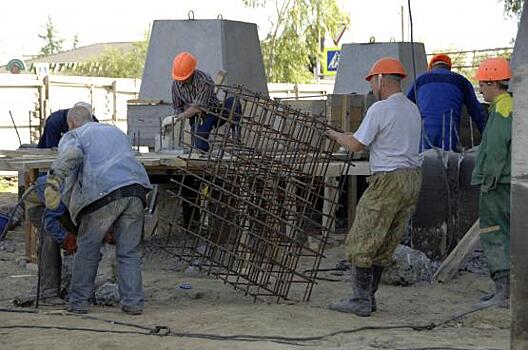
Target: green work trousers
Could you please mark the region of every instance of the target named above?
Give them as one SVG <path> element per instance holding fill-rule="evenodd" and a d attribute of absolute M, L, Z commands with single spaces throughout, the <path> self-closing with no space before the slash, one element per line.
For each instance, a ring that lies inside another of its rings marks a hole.
<path fill-rule="evenodd" d="M 480 217 L 480 238 L 481 244 L 488 261 L 491 279 L 496 280 L 508 275 L 510 270 L 510 260 L 509 256 L 510 250 L 510 184 L 497 184 L 496 187 L 489 191 L 480 193 L 480 207 L 479 211 Z"/>

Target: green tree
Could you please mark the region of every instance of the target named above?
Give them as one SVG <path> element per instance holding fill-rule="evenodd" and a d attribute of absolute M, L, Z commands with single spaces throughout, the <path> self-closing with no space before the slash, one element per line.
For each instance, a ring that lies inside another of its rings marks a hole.
<path fill-rule="evenodd" d="M 144 41 L 133 43 L 133 47 L 130 51 L 126 51 L 109 47 L 104 50 L 102 54 L 78 65 L 73 69 L 68 71 L 68 74 L 82 75 L 87 76 L 109 77 L 120 78 L 141 78 L 146 57 L 148 45 L 147 37 Z"/>
<path fill-rule="evenodd" d="M 525 0 L 500 0 L 504 2 L 504 11 L 506 15 L 511 17 L 514 16 L 520 16 L 522 11 Z"/>
<path fill-rule="evenodd" d="M 271 30 L 261 43 L 262 52 L 268 81 L 273 82 L 281 82 L 304 83 L 312 80 L 316 61 L 323 58 L 321 50 L 321 40 L 328 35 L 334 37 L 343 24 L 349 25 L 350 20 L 349 16 L 339 8 L 336 0 L 243 0 L 246 6 L 257 7 L 263 7 L 271 3 L 275 6 L 276 17 L 272 24 Z"/>
<path fill-rule="evenodd" d="M 51 55 L 57 53 L 61 51 L 64 40 L 57 37 L 58 35 L 56 31 L 53 23 L 51 17 L 48 16 L 48 20 L 45 26 L 45 34 L 38 34 L 39 38 L 45 41 L 45 45 L 40 49 L 41 56 L 46 56 Z"/>

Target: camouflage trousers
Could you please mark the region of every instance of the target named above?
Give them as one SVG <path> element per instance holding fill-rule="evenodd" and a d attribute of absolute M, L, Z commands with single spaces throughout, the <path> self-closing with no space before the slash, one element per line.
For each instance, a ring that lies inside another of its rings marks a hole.
<path fill-rule="evenodd" d="M 369 186 L 362 196 L 357 206 L 355 219 L 347 238 L 346 245 L 347 258 L 353 265 L 365 268 L 373 266 L 390 266 L 392 262 L 392 256 L 404 233 L 410 217 L 416 205 L 422 182 L 422 169 L 400 169 L 390 172 L 377 173 L 368 178 Z"/>
<path fill-rule="evenodd" d="M 487 192 L 480 192 L 479 212 L 480 216 L 480 241 L 488 262 L 491 278 L 496 280 L 509 275 L 510 271 L 510 184 L 497 184 L 495 188 Z"/>

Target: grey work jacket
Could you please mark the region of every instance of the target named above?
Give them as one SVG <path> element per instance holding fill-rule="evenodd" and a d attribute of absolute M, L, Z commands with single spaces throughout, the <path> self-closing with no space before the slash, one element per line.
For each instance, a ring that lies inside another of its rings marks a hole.
<path fill-rule="evenodd" d="M 52 166 L 53 173 L 64 179 L 63 200 L 70 212 L 73 222 L 78 225 L 78 214 L 82 209 L 117 189 L 134 184 L 138 184 L 148 189 L 151 187 L 146 171 L 140 162 L 136 158 L 127 135 L 116 127 L 93 122 L 88 122 L 80 127 L 66 133 L 62 138 L 58 146 L 59 154 Z"/>

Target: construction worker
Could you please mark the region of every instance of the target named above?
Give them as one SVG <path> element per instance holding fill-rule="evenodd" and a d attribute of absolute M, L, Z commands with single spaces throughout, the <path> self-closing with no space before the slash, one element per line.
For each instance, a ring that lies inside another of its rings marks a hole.
<path fill-rule="evenodd" d="M 74 107 L 68 112 L 67 121 L 70 131 L 64 135 L 59 144 L 59 153 L 50 170 L 46 184 L 45 193 L 46 207 L 53 209 L 58 207 L 62 198 L 69 210 L 74 223 L 80 225 L 77 240 L 78 250 L 74 257 L 69 310 L 76 313 L 87 313 L 89 307 L 100 257 L 100 252 L 106 232 L 112 227 L 116 248 L 118 283 L 122 311 L 131 314 L 141 314 L 143 310 L 143 292 L 139 245 L 142 233 L 146 195 L 151 187 L 146 171 L 136 158 L 127 136 L 116 127 L 93 122 L 91 114 L 83 107 Z"/>
<path fill-rule="evenodd" d="M 67 118 L 67 114 L 70 109 L 61 109 L 50 114 L 46 120 L 44 130 L 41 136 L 37 145 L 37 148 L 54 148 L 58 147 L 59 142 L 62 136 L 68 131 Z M 92 106 L 85 102 L 78 102 L 73 106 L 80 106 L 88 109 L 92 114 Z M 92 116 L 93 120 L 97 122 L 98 121 L 96 117 Z"/>
<path fill-rule="evenodd" d="M 191 128 L 192 147 L 202 152 L 207 152 L 209 149 L 209 138 L 211 131 L 215 128 L 225 124 L 234 105 L 234 114 L 231 124 L 231 129 L 235 138 L 238 139 L 239 135 L 238 125 L 241 109 L 239 101 L 235 104 L 235 100 L 233 96 L 227 97 L 223 104 L 222 117 L 218 117 L 219 112 L 220 102 L 215 93 L 215 85 L 213 79 L 206 73 L 196 68 L 198 63 L 197 59 L 193 55 L 188 52 L 182 52 L 174 58 L 172 68 L 172 100 L 174 112 L 177 117 L 174 118 L 170 116 L 164 119 L 163 123 L 163 128 L 165 128 L 173 123 L 175 119 L 188 118 Z M 213 115 L 213 111 L 218 113 Z"/>
<path fill-rule="evenodd" d="M 407 97 L 418 105 L 423 119 L 423 126 L 421 146 L 422 150 L 434 147 L 446 150 L 459 151 L 460 147 L 460 125 L 462 106 L 466 106 L 469 114 L 482 134 L 485 124 L 485 116 L 484 111 L 477 99 L 472 85 L 466 78 L 459 74 L 451 71 L 452 62 L 450 57 L 445 54 L 436 54 L 431 59 L 429 65 L 429 71 L 422 74 L 418 77 L 407 93 Z"/>
<path fill-rule="evenodd" d="M 391 57 L 384 57 L 375 62 L 365 78 L 369 82 L 374 95 L 379 100 L 370 107 L 357 131 L 352 135 L 331 130 L 327 130 L 327 135 L 352 152 L 357 152 L 369 147 L 371 175 L 368 180 L 369 185 L 359 201 L 354 222 L 346 241 L 347 258 L 355 268 L 355 276 L 352 281 L 353 295 L 349 298 L 330 304 L 330 309 L 366 317 L 378 309 L 374 297 L 380 281 L 383 268 L 392 264 L 392 256 L 404 233 L 410 216 L 415 207 L 422 182 L 421 161 L 419 154 L 419 147 L 421 127 L 419 109 L 401 92 L 401 80 L 406 77 L 406 73 L 400 61 Z"/>
<path fill-rule="evenodd" d="M 58 305 L 64 304 L 67 300 L 71 278 L 71 259 L 76 250 L 76 227 L 72 223 L 65 205 L 61 202 L 56 209 L 45 209 L 44 186 L 47 180 L 47 175 L 39 177 L 35 183 L 35 190 L 28 194 L 24 202 L 28 218 L 34 226 L 43 231 L 40 236 L 42 241 L 39 251 L 40 255 L 39 263 L 40 283 L 40 301 L 47 304 Z M 30 292 L 16 297 L 12 302 L 18 306 L 30 306 L 37 300 L 37 287 Z M 65 256 L 61 257 L 61 247 Z"/>
<path fill-rule="evenodd" d="M 480 64 L 475 77 L 479 82 L 480 91 L 486 101 L 490 103 L 488 119 L 478 151 L 471 184 L 480 186 L 479 214 L 480 218 L 480 241 L 487 259 L 491 277 L 495 284 L 495 293 L 489 296 L 484 297 L 480 306 L 502 305 L 507 307 L 509 297 L 510 273 L 509 253 L 510 249 L 510 198 L 511 164 L 512 118 L 513 100 L 507 89 L 513 73 L 507 60 L 503 58 L 489 58 Z"/>
<path fill-rule="evenodd" d="M 241 110 L 240 103 L 232 96 L 227 97 L 222 106 L 215 93 L 215 85 L 213 79 L 206 73 L 196 68 L 199 61 L 189 52 L 181 52 L 174 58 L 172 68 L 172 99 L 175 117 L 170 116 L 165 118 L 162 124 L 164 129 L 173 124 L 175 120 L 188 119 L 191 127 L 191 146 L 202 153 L 209 152 L 209 137 L 212 130 L 225 124 L 231 116 L 230 127 L 231 136 L 238 142 L 240 135 L 239 125 Z M 185 229 L 195 230 L 200 218 L 200 211 L 198 207 L 200 199 L 200 181 L 193 176 L 184 176 L 182 194 L 187 199 L 182 204 Z"/>
<path fill-rule="evenodd" d="M 48 176 L 42 175 L 36 181 L 35 191 L 28 194 L 24 203 L 28 217 L 33 225 L 43 231 L 42 238 L 42 244 L 40 248 L 39 269 L 41 277 L 40 298 L 43 302 L 56 305 L 65 303 L 68 297 L 68 293 L 71 277 L 71 258 L 76 249 L 76 243 L 75 238 L 76 228 L 71 221 L 66 207 L 62 201 L 57 208 L 45 210 L 44 187 Z M 62 109 L 50 114 L 46 121 L 44 131 L 39 140 L 37 148 L 56 148 L 63 135 L 68 131 L 67 116 L 69 109 Z M 12 302 L 18 306 L 31 306 L 37 297 L 36 287 L 31 292 L 16 297 Z M 78 102 L 73 106 L 85 108 L 92 115 L 92 106 L 85 102 Z M 64 258 L 61 254 L 61 246 L 64 250 Z M 95 116 L 91 116 L 96 121 Z"/>

